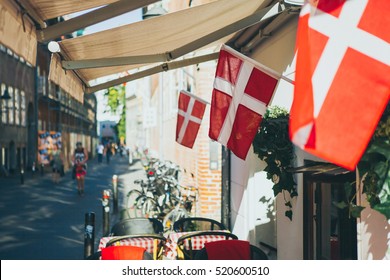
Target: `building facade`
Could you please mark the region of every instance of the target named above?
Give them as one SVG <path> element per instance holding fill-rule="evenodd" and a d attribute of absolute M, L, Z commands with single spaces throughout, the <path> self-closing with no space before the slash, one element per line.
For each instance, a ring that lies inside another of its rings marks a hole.
<path fill-rule="evenodd" d="M 8 32 L 2 32 L 0 38 L 0 128 L 3 132 L 0 136 L 0 163 L 1 169 L 0 176 L 7 176 L 12 173 L 31 170 L 33 165 L 49 169 L 49 156 L 52 144 L 58 143 L 65 156 L 64 165 L 65 170 L 69 169 L 71 156 L 77 141 L 81 141 L 92 157 L 97 143 L 96 114 L 97 103 L 94 95 L 82 96 L 76 96 L 71 92 L 67 92 L 53 82 L 49 80 L 49 75 L 51 54 L 48 49 L 47 44 L 37 42 L 27 29 L 35 26 L 27 19 L 22 22 L 18 16 L 20 11 L 18 6 L 9 1 L 1 2 L 0 8 L 8 18 L 8 22 L 2 22 L 2 28 L 6 30 L 14 28 L 24 28 L 19 35 L 19 40 L 27 40 L 32 45 L 25 48 L 16 43 L 15 35 Z M 36 29 L 31 29 L 33 35 Z M 55 23 L 59 20 L 51 20 Z M 28 57 L 28 61 L 23 57 Z"/>
<path fill-rule="evenodd" d="M 0 134 L 0 141 L 1 151 L 0 158 L 2 167 L 9 172 L 16 172 L 27 166 L 31 166 L 35 157 L 36 143 L 34 136 L 36 133 L 36 127 L 34 119 L 34 114 L 36 110 L 35 95 L 35 68 L 28 63 L 11 50 L 0 44 L 0 76 L 1 98 L 0 129 L 4 132 Z"/>

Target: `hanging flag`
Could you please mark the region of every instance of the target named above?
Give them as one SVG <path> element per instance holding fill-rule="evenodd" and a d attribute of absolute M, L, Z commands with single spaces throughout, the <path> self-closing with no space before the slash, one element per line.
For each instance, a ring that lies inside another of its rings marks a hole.
<path fill-rule="evenodd" d="M 272 97 L 280 76 L 265 67 L 261 68 L 256 62 L 234 50 L 224 45 L 220 51 L 218 63 L 217 65 L 211 104 L 209 137 L 214 140 L 226 146 L 238 157 L 245 160 L 249 149 L 257 132 L 260 123 L 268 105 Z"/>
<path fill-rule="evenodd" d="M 178 113 L 176 131 L 176 141 L 180 144 L 187 147 L 192 148 L 196 139 L 198 132 L 204 113 L 207 102 L 185 91 L 181 91 L 180 94 L 178 104 Z"/>
<path fill-rule="evenodd" d="M 290 136 L 294 144 L 319 157 L 351 170 L 355 168 L 366 148 L 376 128 L 378 122 L 389 100 L 390 90 L 390 18 L 387 13 L 390 9 L 390 0 L 356 0 L 352 1 L 338 0 L 321 0 L 312 2 L 318 4 L 307 4 L 302 8 L 299 21 L 297 39 L 297 59 L 294 98 L 290 116 Z"/>

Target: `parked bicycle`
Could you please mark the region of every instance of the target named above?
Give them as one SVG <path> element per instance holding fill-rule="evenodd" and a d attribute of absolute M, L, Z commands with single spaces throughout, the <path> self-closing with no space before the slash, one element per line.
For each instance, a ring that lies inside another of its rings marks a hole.
<path fill-rule="evenodd" d="M 176 206 L 168 213 L 164 217 L 163 221 L 164 231 L 168 231 L 172 230 L 175 222 L 181 219 L 190 217 L 192 213 L 192 209 L 194 204 L 198 201 L 199 192 L 197 187 L 193 186 L 179 186 L 183 189 L 181 193 L 184 193 L 180 197 Z"/>
<path fill-rule="evenodd" d="M 162 162 L 152 158 L 150 161 L 143 163 L 145 169 L 147 180 L 137 180 L 133 183 L 140 185 L 140 189 L 133 189 L 128 193 L 126 207 L 123 212 L 127 218 L 140 217 L 152 217 L 161 219 L 177 205 L 180 194 L 179 184 L 178 184 L 177 180 L 180 169 L 177 165 L 169 161 Z"/>

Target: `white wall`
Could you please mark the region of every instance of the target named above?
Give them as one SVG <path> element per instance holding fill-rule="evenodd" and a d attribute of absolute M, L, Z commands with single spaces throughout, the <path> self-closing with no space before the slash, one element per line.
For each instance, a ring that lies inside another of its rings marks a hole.
<path fill-rule="evenodd" d="M 369 260 L 390 260 L 390 220 L 386 220 L 385 216 L 376 211 L 371 209 L 369 205 L 365 199 L 365 195 L 363 195 L 362 200 L 362 206 L 366 207 L 361 214 L 361 219 L 358 220 L 357 228 L 358 238 L 358 259 Z"/>
<path fill-rule="evenodd" d="M 265 168 L 265 163 L 258 158 L 256 154 L 251 150 L 248 155 L 247 159 L 244 161 L 232 155 L 232 163 L 231 170 L 232 174 L 231 191 L 231 204 L 233 232 L 241 239 L 249 240 L 254 245 L 259 246 L 259 242 L 261 241 L 271 246 L 276 247 L 276 240 L 275 207 L 272 186 L 272 182 L 266 179 L 266 173 L 261 171 Z"/>

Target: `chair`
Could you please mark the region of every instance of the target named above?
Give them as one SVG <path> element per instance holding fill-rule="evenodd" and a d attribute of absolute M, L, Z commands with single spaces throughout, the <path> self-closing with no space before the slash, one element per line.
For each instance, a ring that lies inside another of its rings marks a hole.
<path fill-rule="evenodd" d="M 131 218 L 122 220 L 117 223 L 112 227 L 110 235 L 113 236 L 136 235 L 139 234 L 163 234 L 163 226 L 161 222 L 157 219 L 153 218 Z"/>
<path fill-rule="evenodd" d="M 117 236 L 113 238 L 107 242 L 105 248 L 112 246 L 125 246 L 129 245 L 138 247 L 142 247 L 146 249 L 152 246 L 152 252 L 149 249 L 149 253 L 154 253 L 153 254 L 153 259 L 158 260 L 162 259 L 164 247 L 167 241 L 167 240 L 164 236 L 157 234 L 141 234 L 137 235 L 131 235 Z"/>
<path fill-rule="evenodd" d="M 173 226 L 173 230 L 176 232 L 188 232 L 195 231 L 216 230 L 227 230 L 227 228 L 221 223 L 215 220 L 209 218 L 197 217 L 190 217 L 188 218 L 183 218 L 175 222 Z"/>
<path fill-rule="evenodd" d="M 236 240 L 239 238 L 237 236 L 229 232 L 225 231 L 200 231 L 196 232 L 185 234 L 178 238 L 177 243 L 177 247 L 178 259 L 192 260 L 197 252 L 203 248 L 206 242 L 211 242 L 219 240 L 227 240 L 231 239 Z"/>
<path fill-rule="evenodd" d="M 214 249 L 220 249 L 221 251 L 219 252 L 220 256 L 209 258 L 207 251 L 211 249 L 206 246 L 197 252 L 195 256 L 194 255 L 194 260 L 211 260 L 209 259 L 216 260 L 233 260 L 231 259 L 240 260 L 244 259 L 257 260 L 269 260 L 268 256 L 259 248 L 253 245 L 246 241 L 240 240 L 234 240 L 233 242 L 229 242 L 233 240 L 228 240 L 224 241 L 218 241 L 207 244 L 209 245 L 213 245 Z M 240 245 L 245 245 L 249 246 L 248 250 L 249 252 L 249 257 L 243 256 L 242 252 L 233 252 L 236 250 L 241 250 Z M 234 245 L 228 243 L 235 243 Z"/>

